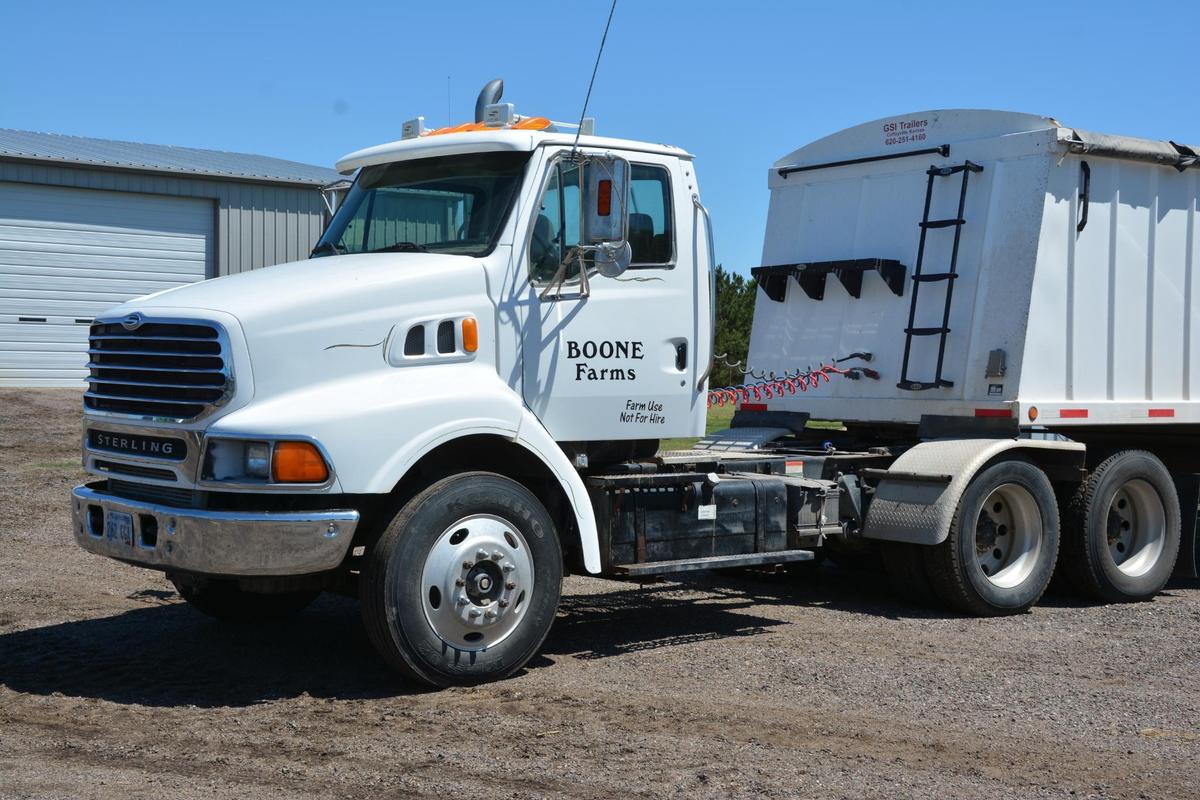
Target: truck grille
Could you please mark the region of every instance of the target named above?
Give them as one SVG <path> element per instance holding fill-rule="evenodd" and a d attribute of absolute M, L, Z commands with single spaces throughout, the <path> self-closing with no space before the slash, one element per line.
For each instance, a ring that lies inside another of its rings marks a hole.
<path fill-rule="evenodd" d="M 146 322 L 131 330 L 118 323 L 101 323 L 92 325 L 89 338 L 88 389 L 84 396 L 85 407 L 92 411 L 185 421 L 202 416 L 226 399 L 231 386 L 224 337 L 215 325 L 204 323 Z"/>

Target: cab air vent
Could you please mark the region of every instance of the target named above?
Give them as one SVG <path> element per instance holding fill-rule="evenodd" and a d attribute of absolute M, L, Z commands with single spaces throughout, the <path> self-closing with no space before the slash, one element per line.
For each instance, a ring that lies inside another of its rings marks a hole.
<path fill-rule="evenodd" d="M 404 350 L 404 356 L 421 356 L 425 354 L 425 330 L 423 325 L 414 325 L 408 332 L 405 339 Z"/>

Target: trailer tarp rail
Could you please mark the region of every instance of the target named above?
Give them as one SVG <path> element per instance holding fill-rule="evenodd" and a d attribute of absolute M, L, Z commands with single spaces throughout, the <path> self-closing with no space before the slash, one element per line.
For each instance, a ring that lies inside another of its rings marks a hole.
<path fill-rule="evenodd" d="M 1074 153 L 1149 162 L 1173 167 L 1182 172 L 1190 167 L 1200 166 L 1200 156 L 1194 148 L 1171 141 L 1152 140 L 1102 134 L 1071 128 L 1072 138 L 1065 140 L 1069 150 Z"/>

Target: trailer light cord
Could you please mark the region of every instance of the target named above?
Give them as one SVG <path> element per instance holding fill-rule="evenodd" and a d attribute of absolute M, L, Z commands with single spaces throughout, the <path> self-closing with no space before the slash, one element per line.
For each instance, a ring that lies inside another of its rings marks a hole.
<path fill-rule="evenodd" d="M 738 371 L 753 378 L 759 382 L 776 380 L 778 376 L 773 372 L 768 373 L 756 370 L 741 360 L 730 362 L 727 352 L 713 355 L 714 366 L 719 365 Z M 832 359 L 832 364 L 838 364 L 848 361 L 858 359 L 868 362 L 872 361 L 873 355 L 869 352 L 855 352 L 848 355 Z M 876 371 L 864 369 L 860 370 L 869 378 L 878 379 L 879 375 Z M 801 375 L 803 371 L 797 369 L 794 373 L 786 372 L 783 378 L 795 377 Z"/>
<path fill-rule="evenodd" d="M 718 388 L 708 391 L 708 406 L 722 407 L 727 403 L 743 402 L 781 397 L 818 388 L 822 381 L 829 384 L 832 375 L 840 375 L 852 380 L 865 378 L 877 380 L 881 377 L 877 371 L 863 367 L 840 368 L 832 364 L 824 364 L 816 369 L 789 371 L 780 379 L 772 372 L 770 377 L 756 382 Z M 854 354 L 839 360 L 844 360 L 864 354 Z M 725 358 L 724 353 L 719 358 Z"/>

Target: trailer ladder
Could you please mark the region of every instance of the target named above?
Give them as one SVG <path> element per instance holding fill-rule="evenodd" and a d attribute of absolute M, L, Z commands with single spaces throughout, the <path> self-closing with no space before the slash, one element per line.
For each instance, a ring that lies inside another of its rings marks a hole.
<path fill-rule="evenodd" d="M 982 166 L 966 160 L 963 164 L 951 166 L 931 166 L 927 171 L 928 177 L 923 216 L 920 224 L 920 236 L 918 252 L 912 276 L 914 284 L 910 302 L 910 311 L 905 332 L 905 342 L 901 374 L 898 388 L 912 391 L 952 387 L 954 383 L 942 377 L 947 336 L 950 332 L 949 319 L 954 283 L 959 276 L 956 270 L 962 227 L 965 223 L 964 212 L 969 173 L 983 171 Z M 954 227 L 954 236 L 949 268 L 945 273 L 923 273 L 924 252 L 928 230 Z M 908 373 L 913 338 L 919 336 L 939 336 L 939 344 L 935 375 L 931 381 L 909 380 Z M 915 327 L 920 284 L 947 281 L 942 321 L 940 327 Z M 953 176 L 962 173 L 957 214 L 955 218 L 931 220 L 929 216 L 936 178 Z"/>

